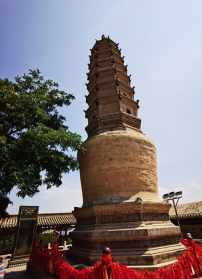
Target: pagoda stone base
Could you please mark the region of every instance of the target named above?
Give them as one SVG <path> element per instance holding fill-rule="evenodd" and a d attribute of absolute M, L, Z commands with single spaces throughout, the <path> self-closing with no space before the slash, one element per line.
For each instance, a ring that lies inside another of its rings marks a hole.
<path fill-rule="evenodd" d="M 84 261 L 84 263 L 92 263 L 99 259 L 105 246 L 109 246 L 112 250 L 113 260 L 132 267 L 152 269 L 153 268 L 167 265 L 175 261 L 177 256 L 184 250 L 183 246 L 179 243 L 180 235 L 180 229 L 169 221 L 168 211 L 170 206 L 164 203 L 151 203 L 137 204 L 133 202 L 105 205 L 98 205 L 87 208 L 75 208 L 73 213 L 77 220 L 78 224 L 76 228 L 71 234 L 72 242 L 71 255 Z"/>

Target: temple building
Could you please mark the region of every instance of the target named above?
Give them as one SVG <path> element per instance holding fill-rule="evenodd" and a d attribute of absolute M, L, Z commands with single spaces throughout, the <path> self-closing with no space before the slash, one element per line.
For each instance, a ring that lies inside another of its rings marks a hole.
<path fill-rule="evenodd" d="M 191 233 L 193 238 L 198 240 L 202 242 L 202 201 L 197 201 L 199 202 L 191 202 L 178 205 L 177 210 L 178 213 L 180 226 L 183 234 L 184 235 L 187 233 Z M 177 224 L 177 220 L 175 212 L 173 207 L 172 206 L 169 213 L 171 221 L 175 224 Z"/>
<path fill-rule="evenodd" d="M 202 201 L 194 202 L 178 205 L 177 209 L 179 218 L 180 224 L 181 229 L 184 235 L 189 232 L 191 233 L 193 238 L 198 240 L 202 242 Z M 65 240 L 69 233 L 76 225 L 76 220 L 72 213 L 40 213 L 38 217 L 37 228 L 37 232 L 40 233 L 48 229 L 53 229 L 59 232 L 62 239 L 60 245 Z M 0 255 L 12 253 L 15 235 L 17 230 L 17 221 L 18 215 L 10 215 L 9 217 L 0 219 Z M 169 213 L 171 221 L 175 224 L 177 224 L 176 216 L 173 208 L 171 208 Z"/>
<path fill-rule="evenodd" d="M 63 244 L 63 240 L 67 240 L 66 239 L 70 231 L 75 227 L 76 221 L 75 217 L 70 213 L 42 213 L 38 215 L 37 222 L 37 234 L 39 234 L 47 230 L 55 230 L 59 233 L 59 237 L 60 243 L 58 244 Z M 18 215 L 11 215 L 7 217 L 0 219 L 0 255 L 7 254 L 9 254 L 13 252 L 14 244 L 15 237 L 17 230 Z"/>
<path fill-rule="evenodd" d="M 138 116 L 139 101 L 134 99 L 135 91 L 131 84 L 131 79 L 117 43 L 113 42 L 109 37 L 102 36 L 101 40 L 97 41 L 91 50 L 87 87 L 89 93 L 86 97 L 88 107 L 86 114 L 88 121 L 86 129 L 88 137 L 79 153 L 80 174 L 83 197 L 83 208 L 75 208 L 73 213 L 77 220 L 77 227 L 71 235 L 73 245 L 71 254 L 77 258 L 81 258 L 87 262 L 93 262 L 98 259 L 104 246 L 108 246 L 112 249 L 114 260 L 132 266 L 143 268 L 153 268 L 166 265 L 173 262 L 183 249 L 179 243 L 180 235 L 180 229 L 169 221 L 169 205 L 159 199 L 158 193 L 157 176 L 156 149 L 154 143 L 141 131 L 141 121 Z"/>

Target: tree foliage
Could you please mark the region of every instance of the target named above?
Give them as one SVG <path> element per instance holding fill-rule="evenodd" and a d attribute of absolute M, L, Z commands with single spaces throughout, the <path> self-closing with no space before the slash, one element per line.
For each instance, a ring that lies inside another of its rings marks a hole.
<path fill-rule="evenodd" d="M 53 186 L 60 186 L 62 182 L 62 174 L 78 168 L 78 164 L 77 159 L 74 155 L 81 145 L 81 139 L 79 135 L 70 131 L 65 123 L 65 117 L 59 113 L 58 108 L 65 105 L 69 106 L 74 96 L 64 91 L 60 90 L 58 84 L 51 80 L 45 80 L 38 70 L 31 70 L 22 76 L 17 76 L 14 81 L 6 79 L 0 79 L 0 196 L 5 196 L 16 186 L 18 190 L 18 195 L 22 197 L 31 196 L 38 192 L 40 186 L 44 184 L 49 188 Z"/>

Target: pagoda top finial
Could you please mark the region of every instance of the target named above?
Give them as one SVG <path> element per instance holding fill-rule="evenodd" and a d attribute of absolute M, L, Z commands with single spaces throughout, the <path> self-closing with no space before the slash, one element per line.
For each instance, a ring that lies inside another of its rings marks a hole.
<path fill-rule="evenodd" d="M 95 42 L 94 47 L 98 47 L 96 46 L 99 45 L 101 43 L 106 42 L 110 44 L 115 46 L 117 48 L 119 47 L 119 43 L 117 43 L 110 38 L 109 35 L 107 36 L 103 34 L 102 34 L 100 39 L 96 39 Z"/>

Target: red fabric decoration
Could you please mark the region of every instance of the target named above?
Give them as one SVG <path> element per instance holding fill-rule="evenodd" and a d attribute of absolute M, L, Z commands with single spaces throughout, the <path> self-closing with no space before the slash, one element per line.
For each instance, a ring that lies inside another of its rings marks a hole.
<path fill-rule="evenodd" d="M 57 245 L 54 245 L 52 249 L 42 249 L 34 242 L 32 253 L 30 260 L 30 265 L 39 271 L 49 273 L 49 274 L 55 272 L 58 279 L 192 279 L 194 274 L 198 276 L 198 277 L 202 275 L 201 271 L 202 267 L 202 245 L 195 242 L 191 239 L 186 239 L 182 241 L 182 242 L 187 248 L 181 256 L 177 257 L 177 262 L 164 268 L 161 268 L 154 271 L 142 271 L 133 269 L 129 269 L 127 266 L 117 263 L 113 262 L 111 252 L 109 248 L 103 250 L 103 254 L 100 261 L 94 264 L 94 266 L 80 270 L 76 269 L 63 259 L 60 253 L 59 253 Z"/>

